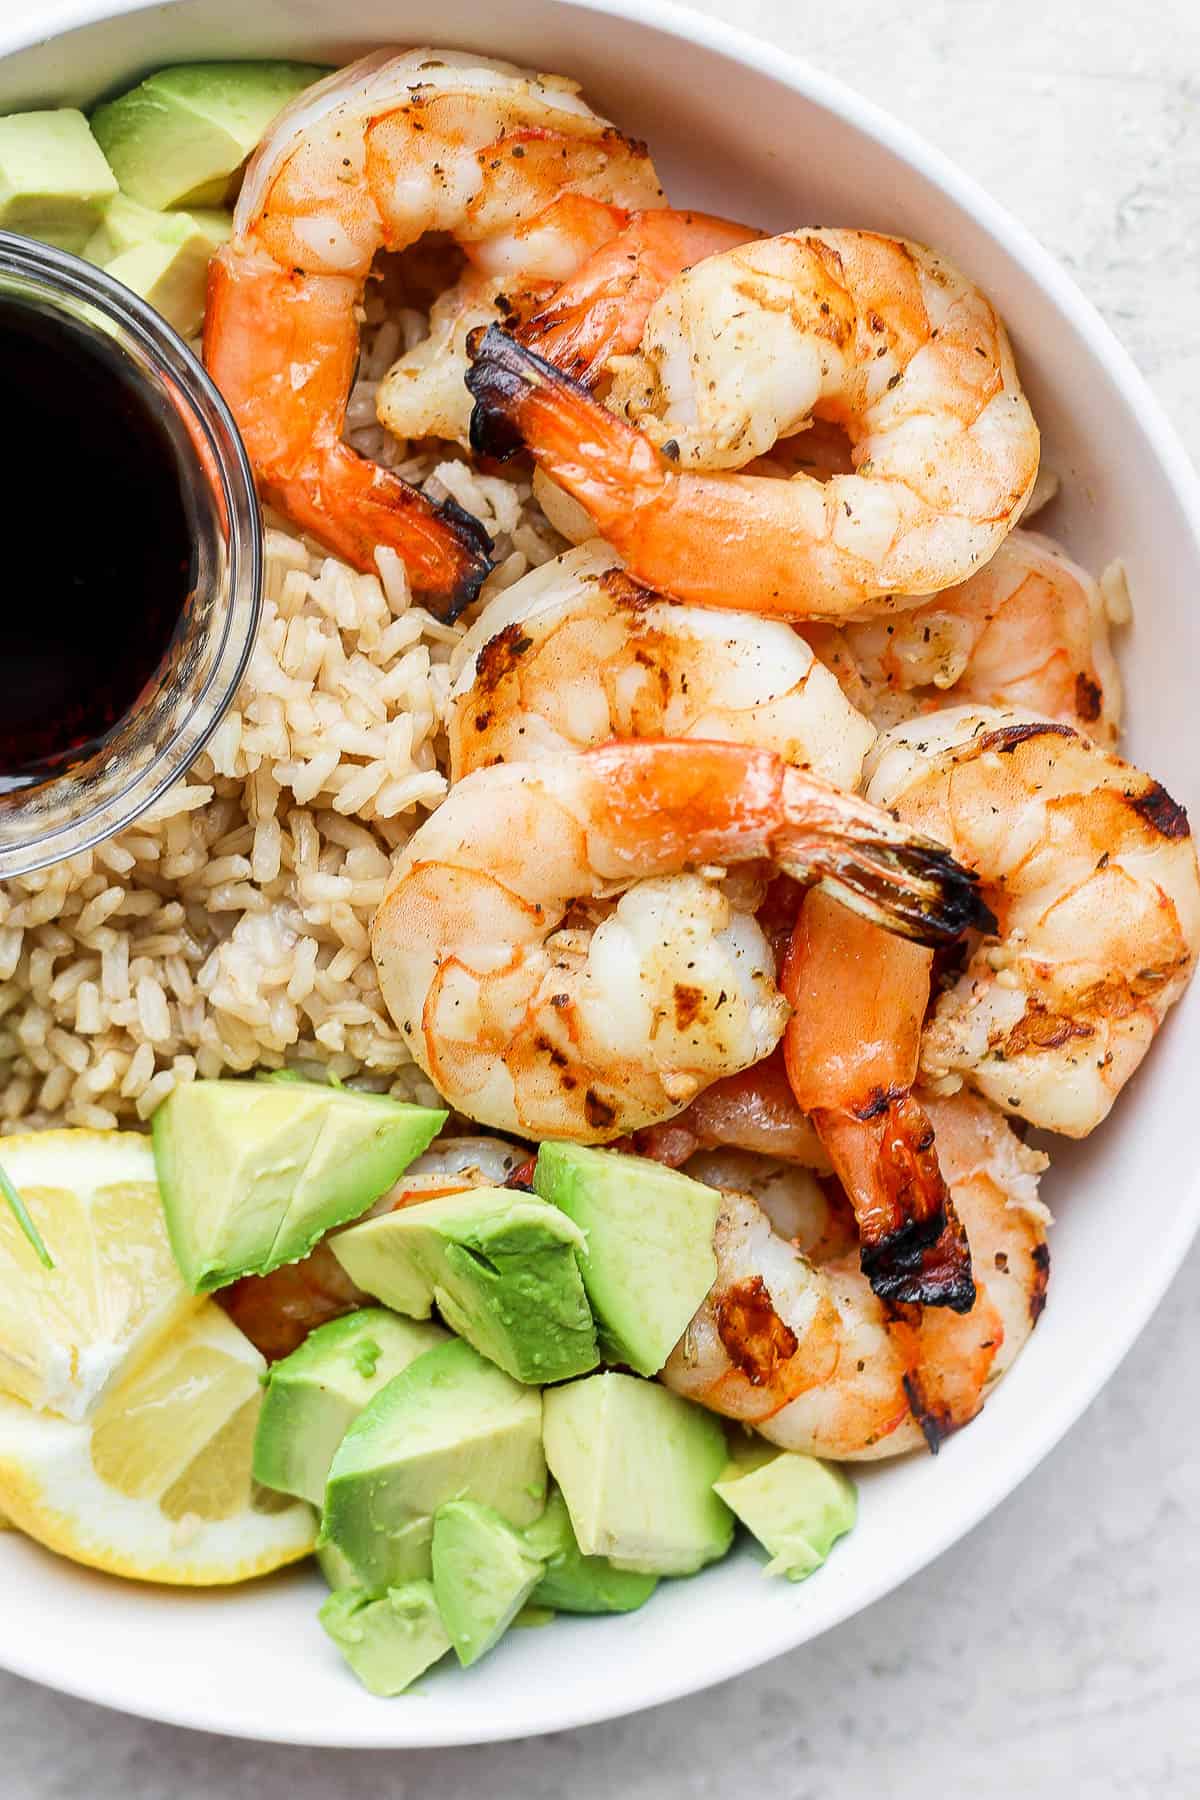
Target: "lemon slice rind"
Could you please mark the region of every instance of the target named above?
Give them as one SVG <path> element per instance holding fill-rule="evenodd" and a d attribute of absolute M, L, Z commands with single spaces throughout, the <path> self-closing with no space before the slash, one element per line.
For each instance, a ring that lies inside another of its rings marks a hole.
<path fill-rule="evenodd" d="M 130 1579 L 207 1587 L 244 1581 L 297 1560 L 313 1551 L 316 1517 L 305 1503 L 280 1504 L 279 1496 L 257 1494 L 250 1479 L 249 1459 L 263 1360 L 214 1302 L 208 1302 L 171 1340 L 126 1373 L 87 1422 L 72 1422 L 0 1396 L 0 1510 L 24 1533 L 72 1560 Z M 234 1444 L 232 1467 L 220 1461 Z M 223 1516 L 202 1516 L 214 1507 Z M 190 1494 L 199 1511 L 188 1511 Z"/>

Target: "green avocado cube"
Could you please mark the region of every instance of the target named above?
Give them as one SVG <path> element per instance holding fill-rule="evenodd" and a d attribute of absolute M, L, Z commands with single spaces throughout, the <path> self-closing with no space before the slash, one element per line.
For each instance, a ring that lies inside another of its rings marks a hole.
<path fill-rule="evenodd" d="M 334 1544 L 318 1544 L 315 1554 L 318 1567 L 329 1588 L 334 1591 L 338 1591 L 356 1586 L 354 1572 L 347 1560 Z"/>
<path fill-rule="evenodd" d="M 82 252 L 85 258 L 102 267 L 126 250 L 157 238 L 165 223 L 179 215 L 162 213 L 147 207 L 118 192 L 109 200 L 97 225 Z M 206 217 L 229 218 L 229 214 L 207 213 Z"/>
<path fill-rule="evenodd" d="M 320 1541 L 337 1546 L 361 1587 L 376 1594 L 404 1579 L 430 1576 L 434 1514 L 451 1499 L 471 1499 L 491 1506 L 514 1526 L 528 1525 L 544 1508 L 547 1469 L 541 1442 L 542 1400 L 539 1390 L 518 1383 L 457 1338 L 425 1353 L 386 1384 L 372 1399 L 345 1435 L 334 1457 L 325 1492 Z"/>
<path fill-rule="evenodd" d="M 159 213 L 119 194 L 110 203 L 101 224 L 85 246 L 83 254 L 148 301 L 184 337 L 194 336 L 203 322 L 209 266 L 216 249 L 231 235 L 232 221 L 229 213 L 200 209 L 191 212 Z"/>
<path fill-rule="evenodd" d="M 397 1696 L 451 1648 L 451 1640 L 440 1618 L 430 1581 L 418 1579 L 390 1589 L 385 1595 L 374 1600 L 360 1589 L 349 1587 L 331 1593 L 318 1612 L 319 1621 L 363 1685 L 376 1697 Z"/>
<path fill-rule="evenodd" d="M 511 1629 L 538 1629 L 553 1622 L 557 1615 L 553 1609 L 529 1603 L 520 1610 L 511 1622 Z"/>
<path fill-rule="evenodd" d="M 433 1590 L 441 1617 L 462 1666 L 470 1666 L 494 1647 L 536 1588 L 544 1572 L 544 1564 L 532 1554 L 520 1535 L 493 1508 L 463 1499 L 445 1504 L 435 1514 L 432 1543 Z"/>
<path fill-rule="evenodd" d="M 232 215 L 226 210 L 198 207 L 183 211 L 160 212 L 144 206 L 119 192 L 107 205 L 100 223 L 85 247 L 84 257 L 100 266 L 108 266 L 122 253 L 149 243 L 164 243 L 203 249 L 209 258 L 232 235 Z"/>
<path fill-rule="evenodd" d="M 325 1233 L 366 1211 L 430 1143 L 448 1115 L 381 1096 L 305 1081 L 202 1080 L 177 1087 L 155 1113 L 152 1128 L 156 1165 L 170 1239 L 180 1271 L 194 1292 L 206 1293 L 248 1273 L 261 1274 L 304 1256 Z"/>
<path fill-rule="evenodd" d="M 541 1146 L 534 1175 L 534 1190 L 568 1215 L 587 1237 L 579 1263 L 606 1359 L 650 1376 L 661 1369 L 717 1277 L 713 1238 L 720 1199 L 715 1191 L 650 1159 L 564 1143 L 546 1143 Z"/>
<path fill-rule="evenodd" d="M 715 1417 L 656 1383 L 617 1373 L 602 1373 L 548 1391 L 544 1397 L 544 1444 L 548 1466 L 563 1494 L 578 1544 L 584 1554 L 607 1556 L 618 1568 L 659 1575 L 687 1575 L 727 1553 L 733 1536 L 734 1516 L 712 1488 L 728 1461 L 724 1431 Z"/>
<path fill-rule="evenodd" d="M 605 1556 L 586 1556 L 579 1547 L 562 1493 L 556 1488 L 551 1490 L 544 1513 L 522 1533 L 528 1549 L 545 1564 L 545 1573 L 531 1596 L 531 1606 L 569 1613 L 586 1614 L 622 1613 L 635 1610 L 645 1603 L 658 1585 L 658 1576 L 616 1568 Z"/>
<path fill-rule="evenodd" d="M 117 193 L 117 181 L 83 114 L 75 109 L 46 110 L 0 117 L 0 227 L 78 254 L 92 235 L 110 197 Z"/>
<path fill-rule="evenodd" d="M 424 1352 L 449 1339 L 438 1326 L 401 1319 L 382 1308 L 365 1308 L 316 1328 L 295 1351 L 268 1369 L 253 1455 L 253 1477 L 264 1486 L 308 1500 L 320 1509 L 333 1456 L 346 1432 L 375 1393 Z"/>
<path fill-rule="evenodd" d="M 755 1446 L 735 1454 L 713 1489 L 772 1556 L 764 1571 L 769 1575 L 783 1574 L 791 1581 L 803 1580 L 823 1564 L 836 1541 L 854 1527 L 857 1510 L 856 1487 L 839 1468 L 810 1456 Z"/>
<path fill-rule="evenodd" d="M 447 1325 L 517 1380 L 538 1383 L 561 1381 L 595 1368 L 599 1360 L 595 1330 L 576 1257 L 585 1244 L 582 1232 L 558 1209 L 526 1194 L 504 1188 L 478 1188 L 432 1199 L 366 1221 L 332 1239 L 331 1249 L 356 1285 L 398 1311 L 425 1319 L 435 1305 Z"/>
<path fill-rule="evenodd" d="M 232 180 L 280 110 L 293 98 L 328 71 L 323 67 L 297 62 L 253 61 L 183 64 L 161 70 L 116 99 L 95 108 L 91 126 L 123 192 L 147 206 L 160 209 L 180 205 L 220 205 L 227 199 Z"/>
<path fill-rule="evenodd" d="M 194 242 L 188 247 L 159 241 L 135 246 L 117 256 L 107 266 L 106 272 L 146 300 L 183 337 L 193 337 L 199 330 L 203 320 L 208 266 L 212 252 Z"/>

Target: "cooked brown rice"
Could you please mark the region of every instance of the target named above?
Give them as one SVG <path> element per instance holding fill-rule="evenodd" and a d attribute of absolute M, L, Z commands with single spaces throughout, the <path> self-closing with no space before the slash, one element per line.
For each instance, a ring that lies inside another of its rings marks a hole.
<path fill-rule="evenodd" d="M 367 934 L 394 852 L 445 794 L 443 726 L 452 652 L 467 623 L 446 627 L 413 602 L 403 567 L 393 553 L 380 552 L 378 577 L 361 575 L 268 519 L 264 613 L 248 674 L 233 706 L 191 771 L 127 832 L 92 851 L 0 887 L 0 1129 L 66 1124 L 104 1128 L 146 1119 L 177 1082 L 264 1066 L 315 1064 L 405 1097 L 432 1095 L 382 1004 Z M 413 455 L 374 424 L 374 388 L 395 353 L 421 333 L 420 314 L 402 313 L 371 323 L 349 417 L 351 442 L 442 497 L 448 493 L 480 518 L 496 541 L 497 566 L 483 598 L 561 549 L 524 482 L 477 474 L 462 460 Z"/>

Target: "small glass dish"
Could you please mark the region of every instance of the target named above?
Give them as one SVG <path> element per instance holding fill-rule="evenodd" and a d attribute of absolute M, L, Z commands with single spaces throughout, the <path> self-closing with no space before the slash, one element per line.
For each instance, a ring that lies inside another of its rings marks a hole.
<path fill-rule="evenodd" d="M 237 689 L 252 648 L 261 608 L 262 525 L 252 472 L 230 412 L 194 354 L 157 313 L 130 290 L 76 257 L 22 237 L 0 231 L 0 296 L 69 323 L 73 330 L 105 334 L 107 355 L 119 357 L 161 430 L 165 454 L 175 457 L 191 543 L 191 564 L 178 626 L 150 682 L 100 745 L 51 775 L 0 793 L 0 878 L 25 874 L 88 849 L 125 828 L 185 772 L 215 728 Z"/>

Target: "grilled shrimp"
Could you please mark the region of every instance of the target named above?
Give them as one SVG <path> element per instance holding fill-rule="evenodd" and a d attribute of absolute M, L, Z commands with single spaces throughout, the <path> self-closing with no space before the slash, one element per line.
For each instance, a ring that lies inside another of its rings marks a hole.
<path fill-rule="evenodd" d="M 399 1209 L 435 1197 L 481 1186 L 503 1186 L 528 1158 L 529 1150 L 497 1137 L 471 1136 L 448 1136 L 440 1138 L 408 1167 L 399 1180 L 374 1206 L 373 1214 Z"/>
<path fill-rule="evenodd" d="M 797 1161 L 776 1159 L 773 1155 L 731 1148 L 698 1151 L 683 1165 L 684 1173 L 706 1185 L 727 1192 L 748 1195 L 766 1215 L 773 1230 L 817 1265 L 832 1261 L 849 1253 L 858 1242 L 854 1215 L 837 1183 L 821 1179 L 813 1168 Z M 819 1142 L 815 1153 L 820 1158 Z"/>
<path fill-rule="evenodd" d="M 882 737 L 868 761 L 869 798 L 943 843 L 977 873 L 998 921 L 997 935 L 981 942 L 958 979 L 939 998 L 921 1039 L 922 1079 L 947 1090 L 964 1080 L 1004 1110 L 1071 1137 L 1083 1137 L 1103 1120 L 1190 977 L 1200 942 L 1200 876 L 1186 815 L 1157 782 L 1065 725 L 1012 710 L 958 707 L 898 726 Z"/>
<path fill-rule="evenodd" d="M 377 397 L 377 414 L 380 422 L 401 439 L 436 437 L 467 446 L 472 402 L 464 381 L 469 365 L 468 343 L 474 333 L 496 322 L 509 325 L 534 313 L 559 290 L 562 281 L 581 260 L 587 266 L 594 251 L 620 231 L 628 216 L 622 209 L 570 192 L 561 196 L 533 220 L 502 238 L 471 246 L 472 257 L 458 281 L 440 295 L 430 310 L 429 335 L 396 359 L 381 382 Z"/>
<path fill-rule="evenodd" d="M 795 1099 L 812 1124 L 852 1204 L 859 1229 L 861 1267 L 877 1294 L 886 1299 L 969 1310 L 975 1298 L 970 1249 L 942 1171 L 932 1122 L 912 1092 L 930 989 L 931 951 L 882 931 L 818 889 L 805 895 L 782 971 L 781 984 L 792 1009 L 784 1037 L 785 1064 Z"/>
<path fill-rule="evenodd" d="M 665 283 L 690 263 L 751 237 L 746 229 L 698 214 L 673 212 L 665 208 L 634 213 L 568 193 L 530 223 L 503 238 L 472 247 L 473 260 L 459 281 L 436 302 L 430 315 L 430 335 L 395 361 L 380 387 L 377 404 L 379 420 L 400 438 L 435 436 L 468 445 L 472 401 L 465 383 L 472 336 L 498 322 L 581 379 L 594 379 L 610 355 L 637 347 L 648 309 Z"/>
<path fill-rule="evenodd" d="M 981 1097 L 963 1090 L 948 1099 L 922 1093 L 921 1099 L 935 1133 L 942 1168 L 971 1236 L 974 1264 L 991 1303 L 1000 1314 L 1003 1330 L 986 1379 L 985 1395 L 1010 1367 L 1044 1310 L 1050 1269 L 1046 1230 L 1051 1221 L 1049 1210 L 1037 1195 L 1040 1178 L 1050 1164 L 1047 1155 L 1024 1144 L 1000 1113 Z"/>
<path fill-rule="evenodd" d="M 988 1390 L 1025 1343 L 1043 1307 L 1048 1273 L 1043 1209 L 1036 1199 L 1036 1179 L 1044 1160 L 1025 1150 L 1002 1119 L 972 1095 L 928 1102 L 945 1152 L 946 1173 L 986 1274 L 969 1314 L 887 1305 L 871 1291 L 835 1215 L 815 1204 L 791 1204 L 778 1217 L 791 1242 L 747 1192 L 726 1193 L 713 1242 L 719 1270 L 715 1284 L 668 1361 L 661 1378 L 673 1390 L 727 1416 L 739 1418 L 785 1449 L 852 1461 L 893 1456 L 927 1444 L 935 1450 L 944 1436 L 975 1416 Z"/>
<path fill-rule="evenodd" d="M 215 1295 L 244 1336 L 271 1362 L 287 1356 L 317 1327 L 371 1302 L 345 1272 L 327 1243 L 320 1243 L 306 1258 L 282 1266 L 265 1276 L 246 1275 Z"/>
<path fill-rule="evenodd" d="M 586 748 L 609 740 L 664 736 L 730 740 L 773 750 L 784 759 L 844 788 L 856 788 L 874 730 L 846 701 L 836 681 L 799 635 L 783 622 L 677 605 L 632 581 L 597 539 L 537 568 L 488 604 L 464 640 L 469 655 L 452 692 L 449 726 L 452 780 L 486 764 Z"/>
<path fill-rule="evenodd" d="M 637 1151 L 678 1167 L 699 1150 L 761 1153 L 779 1162 L 835 1171 L 854 1207 L 862 1268 L 881 1297 L 968 1309 L 974 1296 L 969 1247 L 940 1168 L 935 1135 L 926 1111 L 911 1092 L 917 1070 L 921 1029 L 930 998 L 930 951 L 882 930 L 817 889 L 804 896 L 781 961 L 780 984 L 792 1009 L 779 1050 L 763 1063 L 713 1084 L 673 1120 L 633 1133 Z"/>
<path fill-rule="evenodd" d="M 893 928 L 934 941 L 954 936 L 978 915 L 973 887 L 951 861 L 898 829 L 888 817 L 762 750 L 700 741 L 649 740 L 478 770 L 463 779 L 401 850 L 372 928 L 372 946 L 385 999 L 419 1063 L 448 1101 L 466 1116 L 519 1135 L 603 1142 L 671 1115 L 711 1081 L 759 1061 L 777 1042 L 786 1018 L 769 943 L 750 912 L 738 909 L 736 883 L 721 881 L 727 866 L 770 861 L 803 881 L 820 880 Z"/>
<path fill-rule="evenodd" d="M 449 615 L 473 596 L 486 573 L 488 542 L 477 522 L 448 504 L 436 506 L 394 474 L 357 456 L 341 439 L 357 354 L 359 304 L 376 252 L 405 249 L 428 231 L 447 231 L 475 256 L 502 256 L 522 233 L 531 258 L 526 276 L 562 273 L 561 244 L 555 241 L 544 271 L 535 265 L 547 247 L 527 226 L 566 192 L 618 208 L 653 207 L 660 193 L 647 152 L 590 111 L 571 85 L 472 55 L 424 50 L 369 55 L 310 88 L 279 115 L 251 161 L 236 208 L 233 237 L 211 265 L 204 339 L 206 361 L 232 408 L 266 496 L 295 522 L 360 569 L 372 569 L 377 546 L 388 545 L 404 559 L 414 586 Z"/>
<path fill-rule="evenodd" d="M 841 626 L 813 625 L 804 633 L 822 660 L 834 671 L 853 705 L 883 729 L 912 716 L 945 707 L 950 689 L 954 700 L 1023 707 L 1081 730 L 1107 748 L 1115 744 L 1120 721 L 1121 687 L 1110 643 L 1108 615 L 1098 584 L 1048 537 L 1019 527 L 1007 537 L 987 564 L 967 580 L 908 611 Z"/>
<path fill-rule="evenodd" d="M 753 240 L 757 234 L 742 225 L 700 213 L 662 209 L 634 214 L 612 238 L 595 252 L 514 335 L 547 361 L 589 387 L 606 374 L 611 358 L 637 350 L 650 310 L 670 281 L 703 259 Z"/>
<path fill-rule="evenodd" d="M 1038 432 L 1019 384 L 1005 330 L 986 298 L 958 272 L 923 247 L 862 231 L 806 231 L 746 244 L 700 262 L 670 283 L 648 312 L 639 352 L 616 370 L 607 410 L 578 384 L 495 326 L 487 332 L 467 381 L 477 401 L 471 430 L 474 448 L 502 456 L 526 445 L 540 468 L 581 504 L 636 577 L 690 602 L 792 618 L 835 619 L 887 611 L 963 580 L 995 551 L 1028 502 L 1038 467 Z M 803 429 L 814 414 L 846 429 L 856 473 L 819 482 L 804 472 L 787 481 L 735 471 Z"/>
<path fill-rule="evenodd" d="M 732 1151 L 754 1153 L 826 1173 L 832 1168 L 813 1125 L 799 1107 L 789 1081 L 781 1046 L 758 1064 L 715 1082 L 673 1119 L 634 1133 L 634 1147 L 638 1152 L 676 1168 L 700 1152 Z"/>

